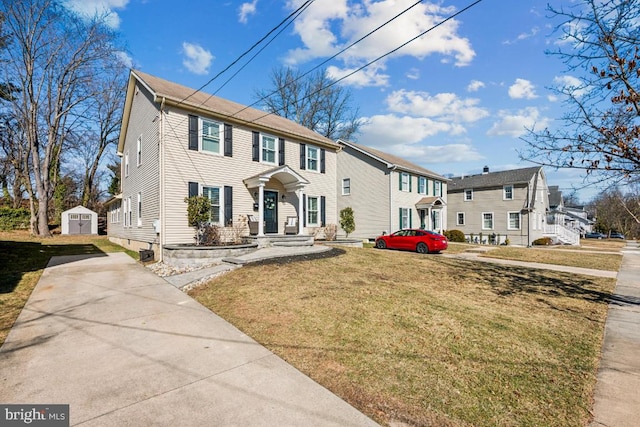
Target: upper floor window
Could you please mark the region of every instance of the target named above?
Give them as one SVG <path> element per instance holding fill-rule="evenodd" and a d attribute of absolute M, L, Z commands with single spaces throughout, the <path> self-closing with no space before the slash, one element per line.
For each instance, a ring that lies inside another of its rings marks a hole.
<path fill-rule="evenodd" d="M 400 190 L 403 191 L 410 191 L 410 176 L 409 174 L 405 172 L 401 172 L 400 175 Z"/>
<path fill-rule="evenodd" d="M 350 178 L 344 178 L 342 181 L 342 195 L 350 195 L 350 190 L 351 186 L 350 185 Z"/>
<path fill-rule="evenodd" d="M 464 201 L 472 201 L 473 199 L 473 190 L 471 189 L 465 189 L 464 192 Z"/>
<path fill-rule="evenodd" d="M 319 171 L 319 154 L 320 150 L 316 147 L 308 145 L 306 147 L 306 170 Z"/>
<path fill-rule="evenodd" d="M 511 185 L 505 185 L 503 188 L 503 199 L 506 200 L 513 200 L 513 186 Z"/>
<path fill-rule="evenodd" d="M 434 181 L 434 196 L 440 197 L 442 193 L 442 182 L 438 181 Z"/>
<path fill-rule="evenodd" d="M 418 193 L 423 194 L 427 194 L 427 178 L 423 177 L 418 177 Z"/>
<path fill-rule="evenodd" d="M 141 165 L 141 150 L 142 136 L 139 136 L 137 140 L 136 147 L 136 165 L 139 166 Z"/>
<path fill-rule="evenodd" d="M 267 163 L 271 163 L 275 164 L 277 160 L 277 141 L 275 137 L 265 135 L 261 135 L 261 161 Z"/>
<path fill-rule="evenodd" d="M 219 123 L 207 119 L 201 118 L 201 125 L 200 146 L 202 151 L 211 152 L 211 153 L 220 154 L 221 150 L 221 134 L 223 130 L 223 126 Z"/>
<path fill-rule="evenodd" d="M 129 176 L 129 153 L 128 150 L 125 154 L 124 159 L 124 176 L 127 177 Z"/>

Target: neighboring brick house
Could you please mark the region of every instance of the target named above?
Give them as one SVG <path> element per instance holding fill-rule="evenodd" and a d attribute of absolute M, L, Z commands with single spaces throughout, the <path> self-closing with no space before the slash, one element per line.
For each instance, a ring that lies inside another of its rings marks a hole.
<path fill-rule="evenodd" d="M 256 235 L 284 234 L 287 217 L 294 217 L 297 234 L 312 235 L 321 233 L 325 224 L 337 224 L 336 177 L 338 144 L 290 120 L 198 91 L 137 71 L 131 71 L 126 95 L 118 153 L 122 157 L 121 193 L 109 201 L 108 234 L 111 240 L 133 250 L 152 249 L 161 254 L 165 245 L 193 243 L 194 231 L 188 224 L 186 197 L 193 195 L 206 195 L 211 201 L 211 223 L 218 225 L 224 230 L 236 232 L 239 227 L 245 227 L 244 234 L 250 234 L 245 220 L 250 216 L 256 218 Z"/>
<path fill-rule="evenodd" d="M 354 212 L 356 228 L 350 237 L 370 240 L 383 233 L 391 233 L 402 228 L 421 228 L 441 232 L 447 228 L 447 178 L 399 157 L 356 143 L 338 140 L 343 149 L 338 152 L 338 161 L 337 176 L 338 180 L 337 195 L 338 212 L 346 207 L 351 207 Z M 344 237 L 344 232 L 339 229 L 339 236 Z"/>
<path fill-rule="evenodd" d="M 486 166 L 482 174 L 452 178 L 448 187 L 448 217 L 449 229 L 460 229 L 469 240 L 487 243 L 504 243 L 508 237 L 510 244 L 528 246 L 535 240 L 546 235 L 546 220 L 549 209 L 549 191 L 543 167 L 531 167 L 490 173 Z"/>

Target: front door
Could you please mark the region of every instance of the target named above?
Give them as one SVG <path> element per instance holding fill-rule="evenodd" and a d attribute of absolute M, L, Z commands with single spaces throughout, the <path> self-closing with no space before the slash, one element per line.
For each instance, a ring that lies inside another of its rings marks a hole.
<path fill-rule="evenodd" d="M 277 233 L 278 231 L 277 205 L 278 201 L 278 193 L 274 191 L 265 190 L 264 195 L 264 211 L 265 229 L 265 233 Z"/>

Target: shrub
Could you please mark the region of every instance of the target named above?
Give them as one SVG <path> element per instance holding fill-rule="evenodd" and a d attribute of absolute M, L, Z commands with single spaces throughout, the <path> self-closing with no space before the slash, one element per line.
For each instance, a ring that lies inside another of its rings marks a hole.
<path fill-rule="evenodd" d="M 15 209 L 10 207 L 0 207 L 0 230 L 5 231 L 15 230 L 20 229 L 29 229 L 30 211 L 25 208 L 19 208 Z"/>
<path fill-rule="evenodd" d="M 444 232 L 444 234 L 450 242 L 457 242 L 464 243 L 466 240 L 464 233 L 460 230 L 455 229 L 453 230 L 448 230 Z"/>
<path fill-rule="evenodd" d="M 353 209 L 350 207 L 346 207 L 340 211 L 340 224 L 341 228 L 345 231 L 347 239 L 349 235 L 356 229 Z"/>
<path fill-rule="evenodd" d="M 329 224 L 325 227 L 324 231 L 325 239 L 328 241 L 332 241 L 336 239 L 337 231 L 337 225 L 333 224 Z"/>
<path fill-rule="evenodd" d="M 203 224 L 199 229 L 199 244 L 206 246 L 216 246 L 221 244 L 220 230 L 218 226 L 210 224 Z"/>
<path fill-rule="evenodd" d="M 538 239 L 537 239 L 532 242 L 532 245 L 536 246 L 549 245 L 553 244 L 553 240 L 549 237 L 543 237 Z"/>

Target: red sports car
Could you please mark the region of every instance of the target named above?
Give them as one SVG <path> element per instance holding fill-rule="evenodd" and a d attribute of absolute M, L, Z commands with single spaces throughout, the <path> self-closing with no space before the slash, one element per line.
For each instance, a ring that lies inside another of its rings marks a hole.
<path fill-rule="evenodd" d="M 380 249 L 390 248 L 391 249 L 401 249 L 415 251 L 422 253 L 438 253 L 443 250 L 446 250 L 448 246 L 448 241 L 446 237 L 440 234 L 431 231 L 419 229 L 403 229 L 389 235 L 383 235 L 376 238 L 375 243 L 376 247 Z"/>

